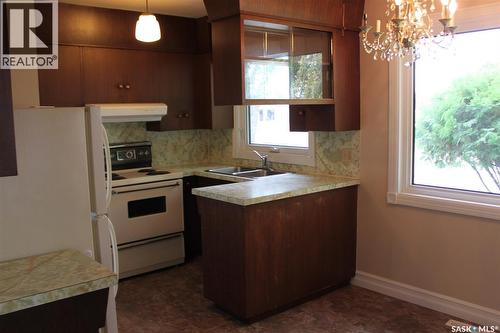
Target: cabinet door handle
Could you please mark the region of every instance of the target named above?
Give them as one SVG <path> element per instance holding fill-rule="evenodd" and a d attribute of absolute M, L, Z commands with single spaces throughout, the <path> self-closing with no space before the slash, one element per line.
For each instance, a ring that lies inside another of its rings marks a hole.
<path fill-rule="evenodd" d="M 131 87 L 131 85 L 127 83 L 126 85 L 125 83 L 125 89 L 130 89 Z"/>
<path fill-rule="evenodd" d="M 305 115 L 305 111 L 299 111 L 298 114 L 300 116 L 304 116 Z"/>
<path fill-rule="evenodd" d="M 176 117 L 179 118 L 183 118 L 184 115 L 180 113 L 179 114 L 178 113 Z"/>
<path fill-rule="evenodd" d="M 187 118 L 191 117 L 190 116 L 190 113 L 184 113 L 184 117 Z"/>
<path fill-rule="evenodd" d="M 123 89 L 124 87 L 124 85 L 123 84 L 119 84 L 117 85 L 118 89 Z"/>

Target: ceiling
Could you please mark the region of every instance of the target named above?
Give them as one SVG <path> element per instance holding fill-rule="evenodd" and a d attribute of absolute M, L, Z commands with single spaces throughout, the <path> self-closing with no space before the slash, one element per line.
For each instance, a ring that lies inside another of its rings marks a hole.
<path fill-rule="evenodd" d="M 149 8 L 152 13 L 196 18 L 206 16 L 207 14 L 205 7 L 202 0 L 149 0 Z M 142 12 L 145 11 L 145 0 L 61 0 L 61 2 L 79 5 L 91 6 L 136 11 Z"/>

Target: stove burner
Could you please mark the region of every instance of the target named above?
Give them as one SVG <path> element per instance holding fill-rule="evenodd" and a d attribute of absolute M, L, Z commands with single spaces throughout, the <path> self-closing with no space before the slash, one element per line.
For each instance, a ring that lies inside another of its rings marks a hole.
<path fill-rule="evenodd" d="M 151 171 L 146 173 L 146 175 L 150 176 L 153 175 L 162 175 L 171 173 L 167 171 L 153 170 L 155 169 L 151 170 Z"/>
<path fill-rule="evenodd" d="M 126 179 L 126 177 L 120 175 L 115 173 L 112 173 L 112 180 L 119 180 Z"/>

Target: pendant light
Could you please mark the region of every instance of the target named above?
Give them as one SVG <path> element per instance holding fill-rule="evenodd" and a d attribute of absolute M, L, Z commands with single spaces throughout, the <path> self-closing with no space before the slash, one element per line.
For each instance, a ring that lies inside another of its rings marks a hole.
<path fill-rule="evenodd" d="M 146 0 L 146 13 L 141 14 L 136 24 L 135 35 L 136 39 L 143 42 L 154 42 L 160 40 L 161 36 L 161 32 L 159 23 L 154 15 L 149 12 L 149 7 L 148 0 Z"/>

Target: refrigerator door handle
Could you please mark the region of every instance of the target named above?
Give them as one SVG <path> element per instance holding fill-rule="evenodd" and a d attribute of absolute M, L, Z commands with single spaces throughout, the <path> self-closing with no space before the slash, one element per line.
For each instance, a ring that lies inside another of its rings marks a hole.
<path fill-rule="evenodd" d="M 106 210 L 109 211 L 110 204 L 111 202 L 112 192 L 112 168 L 110 147 L 109 140 L 106 129 L 105 129 L 104 125 L 101 124 L 102 132 L 104 147 L 104 152 L 106 168 Z"/>
<path fill-rule="evenodd" d="M 119 266 L 118 249 L 115 230 L 112 222 L 107 215 L 102 215 L 101 217 L 105 220 L 109 233 L 111 241 L 112 253 L 112 261 L 113 273 L 117 274 L 117 279 L 119 279 Z M 116 297 L 118 290 L 118 284 L 114 286 L 113 285 L 114 296 L 116 299 Z"/>

